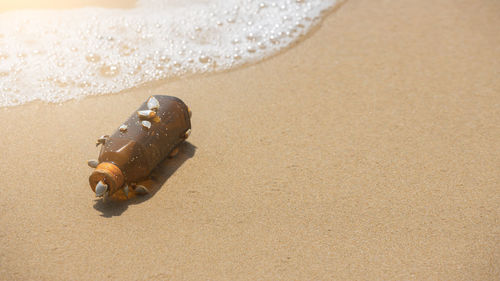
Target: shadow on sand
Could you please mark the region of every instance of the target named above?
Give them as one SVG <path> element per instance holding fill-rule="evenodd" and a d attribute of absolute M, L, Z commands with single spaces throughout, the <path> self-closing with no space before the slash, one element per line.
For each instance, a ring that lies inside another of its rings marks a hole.
<path fill-rule="evenodd" d="M 129 205 L 139 204 L 150 199 L 159 191 L 170 176 L 186 161 L 194 156 L 196 150 L 195 146 L 188 142 L 184 142 L 179 147 L 179 154 L 173 158 L 168 158 L 163 161 L 155 168 L 151 174 L 151 180 L 148 182 L 152 183 L 148 187 L 151 192 L 147 195 L 135 197 L 128 200 L 121 201 L 117 200 L 110 200 L 104 203 L 102 199 L 96 199 L 93 208 L 102 213 L 101 216 L 109 218 L 116 216 L 120 216 L 123 212 L 127 210 Z"/>

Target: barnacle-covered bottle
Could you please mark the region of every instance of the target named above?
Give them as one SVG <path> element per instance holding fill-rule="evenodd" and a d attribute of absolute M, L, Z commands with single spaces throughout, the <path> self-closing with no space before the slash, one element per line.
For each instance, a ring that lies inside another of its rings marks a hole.
<path fill-rule="evenodd" d="M 136 183 L 146 179 L 153 169 L 165 158 L 176 153 L 178 145 L 184 141 L 190 134 L 191 126 L 190 120 L 191 112 L 184 102 L 175 97 L 160 95 L 156 95 L 151 97 L 134 112 L 125 123 L 120 126 L 111 136 L 103 136 L 98 140 L 97 145 L 102 144 L 99 156 L 95 169 L 88 179 L 92 189 L 98 197 L 105 197 L 112 196 L 122 190 L 124 195 L 128 197 L 130 192 L 141 193 L 148 192 L 147 188 Z"/>

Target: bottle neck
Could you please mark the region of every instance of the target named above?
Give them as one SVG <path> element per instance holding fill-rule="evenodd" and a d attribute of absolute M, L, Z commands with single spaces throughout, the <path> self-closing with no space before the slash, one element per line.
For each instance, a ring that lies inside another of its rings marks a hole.
<path fill-rule="evenodd" d="M 97 184 L 98 184 L 99 180 L 108 185 L 109 194 L 111 195 L 122 187 L 124 183 L 124 176 L 121 170 L 114 164 L 107 162 L 101 162 L 96 168 L 89 178 L 89 182 L 91 187 L 94 192 Z"/>

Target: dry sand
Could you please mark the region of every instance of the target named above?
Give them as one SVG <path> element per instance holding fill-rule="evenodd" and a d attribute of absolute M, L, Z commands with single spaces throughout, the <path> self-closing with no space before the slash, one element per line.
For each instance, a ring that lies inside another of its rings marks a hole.
<path fill-rule="evenodd" d="M 299 45 L 259 64 L 216 75 L 189 78 L 118 94 L 67 102 L 60 105 L 36 103 L 0 110 L 0 173 L 0 280 L 355 280 L 499 280 L 500 272 L 500 1 L 387 1 L 351 0 L 327 17 L 319 28 Z M 165 93 L 181 97 L 193 110 L 193 134 L 177 159 L 161 164 L 161 188 L 152 196 L 126 203 L 101 204 L 88 186 L 87 159 L 96 157 L 95 139 L 102 134 L 111 132 L 152 93 Z"/>

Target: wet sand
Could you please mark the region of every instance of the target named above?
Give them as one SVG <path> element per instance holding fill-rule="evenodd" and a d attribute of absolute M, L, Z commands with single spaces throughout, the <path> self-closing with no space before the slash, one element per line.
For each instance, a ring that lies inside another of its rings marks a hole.
<path fill-rule="evenodd" d="M 500 1 L 349 1 L 326 18 L 319 28 L 298 45 L 258 64 L 219 74 L 187 78 L 107 96 L 92 97 L 59 105 L 35 103 L 0 110 L 0 173 L 0 280 L 423 280 L 496 280 L 500 274 L 500 53 Z M 150 196 L 124 203 L 103 204 L 95 200 L 88 183 L 87 159 L 96 158 L 95 138 L 115 130 L 150 94 L 168 94 L 180 97 L 193 109 L 193 133 L 177 158 L 162 164 L 157 171 L 158 190 Z"/>

